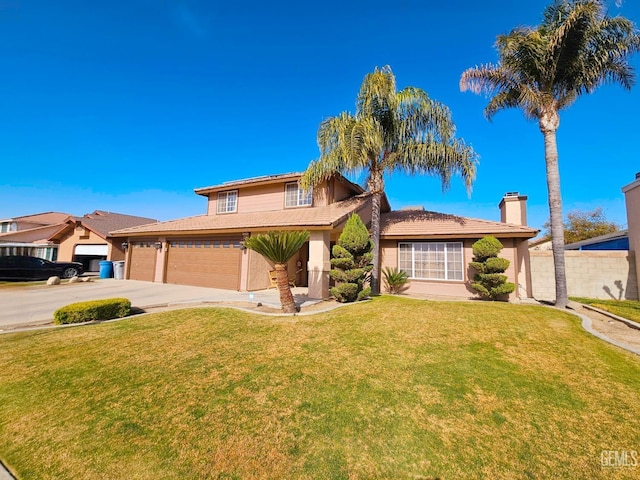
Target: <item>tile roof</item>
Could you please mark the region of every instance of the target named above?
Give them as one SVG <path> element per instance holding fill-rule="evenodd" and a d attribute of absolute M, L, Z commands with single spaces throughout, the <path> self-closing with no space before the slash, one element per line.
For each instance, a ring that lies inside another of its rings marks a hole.
<path fill-rule="evenodd" d="M 302 173 L 298 172 L 293 172 L 291 173 L 268 175 L 225 182 L 221 184 L 205 187 L 197 188 L 194 190 L 196 194 L 203 195 L 207 195 L 212 192 L 226 190 L 242 186 L 267 184 L 270 183 L 277 183 L 289 180 L 297 180 L 301 177 Z"/>
<path fill-rule="evenodd" d="M 201 215 L 170 221 L 112 231 L 110 235 L 119 237 L 133 235 L 179 233 L 200 233 L 214 231 L 237 231 L 261 229 L 294 228 L 301 228 L 326 227 L 331 228 L 347 218 L 353 212 L 357 212 L 370 202 L 370 195 L 363 194 L 327 206 L 270 211 L 212 215 Z"/>
<path fill-rule="evenodd" d="M 225 182 L 221 184 L 212 186 L 197 188 L 193 191 L 199 195 L 207 196 L 211 193 L 247 186 L 255 186 L 268 184 L 298 181 L 303 172 L 292 172 L 289 173 L 269 175 Z M 342 175 L 336 174 L 339 180 L 346 184 L 355 192 L 359 194 L 364 193 L 364 189 L 359 185 L 350 181 Z"/>
<path fill-rule="evenodd" d="M 81 217 L 72 217 L 67 220 L 66 227 L 52 235 L 49 239 L 51 240 L 57 238 L 66 230 L 74 227 L 76 223 L 80 223 L 85 227 L 89 229 L 105 239 L 109 236 L 109 232 L 115 230 L 143 225 L 157 223 L 156 219 L 128 215 L 97 210 L 90 214 L 87 214 Z"/>
<path fill-rule="evenodd" d="M 397 237 L 412 238 L 474 237 L 486 235 L 493 235 L 503 237 L 518 237 L 531 238 L 537 234 L 539 230 L 524 226 L 464 217 L 436 212 L 417 210 L 402 210 L 381 214 L 381 237 L 386 238 Z"/>
<path fill-rule="evenodd" d="M 148 224 L 157 223 L 156 219 L 128 215 L 97 210 L 91 214 L 88 214 L 78 219 L 85 226 L 104 237 L 108 236 L 110 231 Z"/>
<path fill-rule="evenodd" d="M 9 219 L 15 221 L 19 221 L 44 225 L 50 225 L 63 223 L 67 219 L 72 216 L 70 214 L 61 212 L 44 212 L 42 213 L 34 214 L 17 217 Z"/>
<path fill-rule="evenodd" d="M 67 223 L 57 223 L 59 224 L 45 225 L 28 229 L 4 233 L 0 234 L 0 243 L 11 242 L 46 242 L 48 238 L 66 227 Z"/>

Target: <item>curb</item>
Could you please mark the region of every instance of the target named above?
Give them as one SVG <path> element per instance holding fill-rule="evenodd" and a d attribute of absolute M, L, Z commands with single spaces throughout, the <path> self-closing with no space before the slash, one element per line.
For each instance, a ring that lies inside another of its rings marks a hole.
<path fill-rule="evenodd" d="M 16 479 L 8 470 L 2 462 L 1 460 L 0 463 L 0 480 L 16 480 Z"/>
<path fill-rule="evenodd" d="M 614 340 L 607 336 L 593 329 L 592 325 L 592 321 L 589 317 L 578 312 L 572 309 L 556 309 L 579 317 L 582 321 L 582 328 L 589 333 L 594 336 L 608 343 L 618 347 L 622 349 L 640 356 L 640 348 L 636 348 L 624 343 Z M 552 308 L 556 307 L 549 307 Z"/>

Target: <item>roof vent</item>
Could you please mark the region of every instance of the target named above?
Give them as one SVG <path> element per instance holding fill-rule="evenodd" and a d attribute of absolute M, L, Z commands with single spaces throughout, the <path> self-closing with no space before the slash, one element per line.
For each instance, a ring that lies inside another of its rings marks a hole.
<path fill-rule="evenodd" d="M 504 196 L 505 197 L 517 197 L 519 196 L 519 192 L 506 192 Z"/>

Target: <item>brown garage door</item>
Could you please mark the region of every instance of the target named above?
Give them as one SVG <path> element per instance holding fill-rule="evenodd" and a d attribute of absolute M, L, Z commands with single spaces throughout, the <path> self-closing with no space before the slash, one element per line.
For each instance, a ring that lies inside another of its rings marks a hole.
<path fill-rule="evenodd" d="M 181 284 L 233 290 L 239 290 L 241 260 L 240 237 L 227 238 L 217 237 L 219 238 L 195 239 L 180 239 L 170 242 L 167 265 L 166 283 Z"/>
<path fill-rule="evenodd" d="M 130 243 L 131 253 L 130 261 L 131 265 L 129 271 L 129 278 L 133 280 L 154 281 L 157 251 L 154 245 L 156 241 L 136 241 Z"/>

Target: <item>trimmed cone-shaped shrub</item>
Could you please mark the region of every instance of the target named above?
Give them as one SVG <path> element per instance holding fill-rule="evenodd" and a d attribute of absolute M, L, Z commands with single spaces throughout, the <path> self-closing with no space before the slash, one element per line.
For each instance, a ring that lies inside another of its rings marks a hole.
<path fill-rule="evenodd" d="M 503 247 L 500 241 L 492 236 L 486 236 L 474 243 L 472 247 L 474 255 L 473 260 L 469 265 L 478 272 L 474 275 L 474 280 L 470 285 L 482 298 L 490 300 L 498 300 L 515 291 L 515 284 L 507 281 L 507 276 L 502 273 L 510 266 L 509 260 L 497 257 Z"/>
<path fill-rule="evenodd" d="M 331 266 L 330 277 L 336 282 L 336 286 L 331 289 L 331 294 L 340 302 L 345 303 L 360 300 L 370 295 L 370 288 L 364 286 L 369 273 L 372 269 L 373 254 L 371 252 L 373 245 L 370 239 L 368 230 L 358 215 L 354 214 L 347 220 L 345 227 L 332 251 Z"/>

